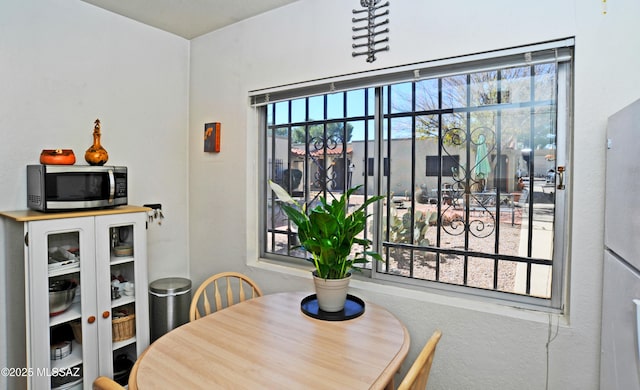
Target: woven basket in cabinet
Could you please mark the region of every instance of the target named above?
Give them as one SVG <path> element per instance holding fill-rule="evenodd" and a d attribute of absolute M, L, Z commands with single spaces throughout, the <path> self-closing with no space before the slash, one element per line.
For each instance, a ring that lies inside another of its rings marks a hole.
<path fill-rule="evenodd" d="M 75 341 L 79 344 L 82 344 L 82 325 L 80 321 L 79 320 L 77 321 L 72 321 L 70 324 L 74 337 Z"/>
<path fill-rule="evenodd" d="M 135 314 L 130 314 L 123 317 L 117 318 L 112 320 L 112 341 L 122 341 L 131 338 L 135 336 Z"/>

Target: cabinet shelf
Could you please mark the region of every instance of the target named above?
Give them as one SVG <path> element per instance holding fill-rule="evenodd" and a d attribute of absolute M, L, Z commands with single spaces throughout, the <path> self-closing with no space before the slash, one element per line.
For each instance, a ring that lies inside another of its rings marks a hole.
<path fill-rule="evenodd" d="M 125 340 L 114 342 L 113 341 L 112 347 L 113 351 L 123 348 L 136 342 L 136 336 L 134 336 L 130 338 Z"/>
<path fill-rule="evenodd" d="M 54 277 L 59 276 L 76 273 L 80 272 L 80 268 L 81 269 L 79 264 L 74 264 L 72 267 L 68 268 L 62 267 L 54 269 L 50 269 L 49 272 L 49 277 Z"/>
<path fill-rule="evenodd" d="M 52 317 L 50 317 L 49 324 L 51 327 L 57 325 L 65 323 L 80 318 L 82 314 L 81 310 L 81 306 L 80 302 L 74 302 L 66 311 L 62 313 Z"/>
<path fill-rule="evenodd" d="M 111 308 L 115 308 L 121 306 L 131 303 L 135 302 L 135 296 L 131 296 L 121 295 L 121 297 L 117 299 L 112 300 L 111 303 Z"/>
<path fill-rule="evenodd" d="M 113 265 L 123 264 L 131 262 L 135 261 L 133 256 L 128 256 L 124 257 L 112 255 L 111 258 L 110 264 Z"/>

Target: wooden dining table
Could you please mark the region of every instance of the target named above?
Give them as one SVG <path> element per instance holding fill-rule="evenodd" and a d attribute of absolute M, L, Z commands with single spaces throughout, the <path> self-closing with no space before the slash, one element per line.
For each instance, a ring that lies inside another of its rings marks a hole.
<path fill-rule="evenodd" d="M 376 389 L 393 388 L 393 376 L 399 369 L 409 350 L 410 338 L 406 328 L 395 316 L 383 307 L 365 301 L 364 314 L 348 320 L 331 321 L 314 318 L 301 311 L 301 300 L 312 293 L 286 292 L 262 296 L 237 304 L 181 326 L 164 335 L 148 347 L 138 364 L 134 379 L 139 390 L 175 389 Z"/>

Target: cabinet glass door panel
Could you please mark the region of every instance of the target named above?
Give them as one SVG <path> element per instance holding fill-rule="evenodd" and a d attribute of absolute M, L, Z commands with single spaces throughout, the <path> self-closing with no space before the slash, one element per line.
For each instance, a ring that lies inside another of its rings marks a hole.
<path fill-rule="evenodd" d="M 135 315 L 135 262 L 135 237 L 134 226 L 130 224 L 120 224 L 109 227 L 110 246 L 109 250 L 110 256 L 111 304 L 112 326 L 112 349 L 116 351 L 130 344 L 134 344 L 136 340 Z M 134 360 L 137 355 L 127 356 L 123 350 L 118 356 L 120 363 L 126 359 Z"/>
<path fill-rule="evenodd" d="M 93 222 L 93 218 L 70 218 L 64 219 L 37 221 L 29 224 L 28 231 L 29 271 L 32 277 L 28 284 L 29 298 L 27 304 L 33 326 L 29 330 L 30 343 L 39 349 L 39 353 L 34 354 L 34 367 L 53 373 L 63 372 L 67 375 L 58 375 L 54 380 L 52 375 L 33 376 L 32 380 L 33 388 L 62 388 L 73 382 L 82 381 L 83 373 L 89 375 L 97 375 L 97 364 L 85 364 L 83 357 L 94 352 L 97 345 L 97 326 L 88 323 L 86 319 L 95 312 L 96 302 L 91 291 L 95 284 L 95 265 L 92 254 L 95 252 Z M 89 254 L 89 261 L 83 261 L 83 254 Z M 48 303 L 43 303 L 41 297 L 48 297 Z M 74 333 L 73 325 L 77 328 Z"/>
<path fill-rule="evenodd" d="M 100 349 L 113 351 L 108 355 L 101 354 L 100 368 L 102 372 L 111 372 L 115 380 L 122 367 L 135 360 L 148 344 L 148 316 L 147 312 L 148 297 L 139 290 L 146 291 L 147 286 L 146 267 L 146 241 L 145 237 L 146 223 L 145 214 L 134 214 L 125 216 L 105 216 L 96 220 L 96 242 L 98 258 L 96 262 L 101 269 L 97 273 L 98 304 L 101 310 L 110 312 L 109 332 L 101 332 Z M 138 312 L 137 307 L 141 308 L 142 313 Z M 101 359 L 107 355 L 109 359 Z"/>

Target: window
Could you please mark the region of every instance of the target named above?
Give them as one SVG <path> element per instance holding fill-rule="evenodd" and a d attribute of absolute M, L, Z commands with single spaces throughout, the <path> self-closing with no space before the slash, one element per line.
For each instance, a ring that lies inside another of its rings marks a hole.
<path fill-rule="evenodd" d="M 343 91 L 316 94 L 317 85 L 253 95 L 261 116 L 262 176 L 265 194 L 263 198 L 261 256 L 278 260 L 305 261 L 306 253 L 296 246 L 296 232 L 267 187 L 267 179 L 277 181 L 310 208 L 323 196 L 329 200 L 356 185 L 362 186 L 350 203 L 351 208 L 377 192 L 387 196 L 385 202 L 370 210 L 376 218 L 364 233 L 385 260 L 372 265 L 368 278 L 456 292 L 523 304 L 561 309 L 566 252 L 564 243 L 568 190 L 557 190 L 556 175 L 548 175 L 568 160 L 572 40 L 444 61 L 402 71 L 344 81 Z M 334 91 L 337 84 L 331 81 L 329 87 Z"/>
<path fill-rule="evenodd" d="M 368 166 L 368 175 L 370 176 L 374 176 L 375 159 L 373 157 L 369 157 L 367 160 Z M 388 162 L 388 158 L 385 157 L 383 160 L 383 175 L 386 176 L 388 175 L 388 169 L 389 167 Z"/>
<path fill-rule="evenodd" d="M 437 176 L 442 175 L 446 176 L 450 174 L 459 167 L 459 155 L 451 156 L 443 156 L 442 161 L 440 157 L 436 155 L 437 156 L 426 156 L 426 176 Z"/>

